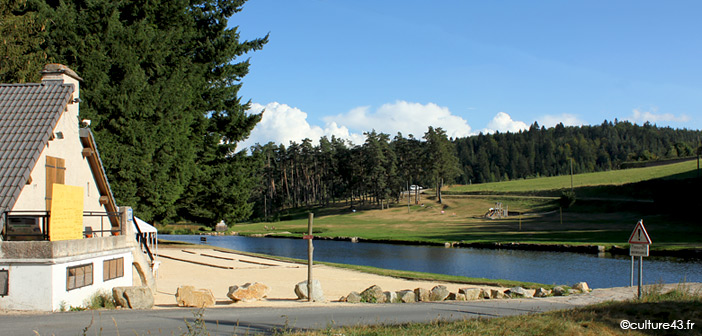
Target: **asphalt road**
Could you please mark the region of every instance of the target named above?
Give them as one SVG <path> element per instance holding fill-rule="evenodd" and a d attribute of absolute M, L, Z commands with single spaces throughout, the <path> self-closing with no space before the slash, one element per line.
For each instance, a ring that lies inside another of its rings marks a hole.
<path fill-rule="evenodd" d="M 511 300 L 493 300 L 462 302 L 447 302 L 400 304 L 351 304 L 347 306 L 296 308 L 216 308 L 204 310 L 203 320 L 210 335 L 244 335 L 269 334 L 285 329 L 323 329 L 339 326 L 378 324 L 395 324 L 409 322 L 428 322 L 440 319 L 449 320 L 457 320 L 481 317 L 485 318 L 525 314 L 571 308 L 571 304 L 549 302 L 536 299 L 513 299 Z M 181 335 L 187 331 L 186 321 L 192 325 L 198 310 L 181 308 L 162 310 L 114 310 L 29 314 L 14 314 L 0 315 L 0 335 L 14 336 L 19 335 L 99 335 L 103 336 L 120 335 Z"/>

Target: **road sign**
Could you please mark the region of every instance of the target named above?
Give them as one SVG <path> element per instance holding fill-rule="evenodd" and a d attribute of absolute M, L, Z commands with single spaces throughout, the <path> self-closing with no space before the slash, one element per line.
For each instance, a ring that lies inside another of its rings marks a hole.
<path fill-rule="evenodd" d="M 635 258 L 637 255 L 639 259 L 638 284 L 638 296 L 640 300 L 642 298 L 643 266 L 643 257 L 649 257 L 649 247 L 652 243 L 652 242 L 643 224 L 643 220 L 639 220 L 634 229 L 630 237 L 628 242 L 630 245 L 631 267 L 631 277 L 630 286 L 633 286 L 634 278 L 634 268 Z"/>
<path fill-rule="evenodd" d="M 643 224 L 643 220 L 640 220 L 635 227 L 629 239 L 629 244 L 644 244 L 648 245 L 653 244 Z"/>
<path fill-rule="evenodd" d="M 647 244 L 631 244 L 630 247 L 630 256 L 634 256 L 647 257 L 649 256 L 649 245 Z"/>

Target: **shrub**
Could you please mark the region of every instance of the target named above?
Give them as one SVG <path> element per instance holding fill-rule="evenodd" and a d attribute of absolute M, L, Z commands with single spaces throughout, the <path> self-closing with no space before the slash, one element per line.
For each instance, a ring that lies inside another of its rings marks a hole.
<path fill-rule="evenodd" d="M 98 291 L 90 297 L 86 305 L 87 309 L 115 309 L 116 305 L 112 294 L 104 291 Z"/>
<path fill-rule="evenodd" d="M 576 198 L 575 192 L 571 191 L 563 191 L 561 195 L 559 202 L 560 207 L 566 209 L 574 205 Z"/>

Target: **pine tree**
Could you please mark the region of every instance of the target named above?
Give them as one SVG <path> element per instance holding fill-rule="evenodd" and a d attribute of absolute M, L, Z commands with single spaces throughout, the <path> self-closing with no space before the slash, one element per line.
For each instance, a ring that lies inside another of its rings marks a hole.
<path fill-rule="evenodd" d="M 40 78 L 40 71 L 44 66 L 46 55 L 40 48 L 43 38 L 45 25 L 43 20 L 39 17 L 38 12 L 24 0 L 2 0 L 0 4 L 0 83 L 14 83 L 37 82 Z"/>
<path fill-rule="evenodd" d="M 214 224 L 223 218 L 231 222 L 250 216 L 252 205 L 248 203 L 251 186 L 255 180 L 250 171 L 256 164 L 243 155 L 235 155 L 237 142 L 247 137 L 261 115 L 247 115 L 248 103 L 242 103 L 238 95 L 241 80 L 248 70 L 248 61 L 236 62 L 236 58 L 249 51 L 260 49 L 267 42 L 266 38 L 240 42 L 236 28 L 227 28 L 228 18 L 240 10 L 244 1 L 191 1 L 181 0 L 146 2 L 131 0 L 95 0 L 91 1 L 68 0 L 57 3 L 44 3 L 40 11 L 52 24 L 48 26 L 45 47 L 51 60 L 69 65 L 84 78 L 82 116 L 92 120 L 107 174 L 118 202 L 131 205 L 143 219 L 160 221 L 180 217 Z"/>

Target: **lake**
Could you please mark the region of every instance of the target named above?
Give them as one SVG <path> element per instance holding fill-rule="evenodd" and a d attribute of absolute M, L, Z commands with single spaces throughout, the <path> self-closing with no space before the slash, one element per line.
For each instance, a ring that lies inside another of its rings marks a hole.
<path fill-rule="evenodd" d="M 549 284 L 572 285 L 581 281 L 587 282 L 591 288 L 628 286 L 630 281 L 630 256 L 606 257 L 578 253 L 466 248 L 449 248 L 430 246 L 404 245 L 365 242 L 353 243 L 348 241 L 314 240 L 314 261 L 321 261 L 370 266 L 389 269 L 415 271 L 493 279 L 502 279 Z M 303 259 L 307 259 L 307 241 L 301 239 L 248 237 L 238 236 L 158 235 L 161 239 L 201 244 L 200 237 L 207 237 L 207 245 L 232 249 L 240 251 Z M 644 284 L 689 282 L 702 282 L 702 261 L 671 258 L 645 258 L 643 264 Z"/>

